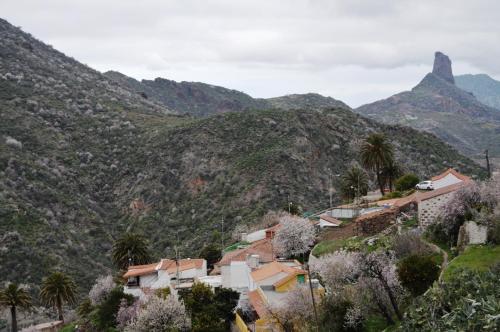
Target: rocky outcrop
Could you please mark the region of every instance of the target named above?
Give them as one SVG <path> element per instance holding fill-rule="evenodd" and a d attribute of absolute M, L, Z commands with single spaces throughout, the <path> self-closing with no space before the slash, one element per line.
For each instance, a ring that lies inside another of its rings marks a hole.
<path fill-rule="evenodd" d="M 440 52 L 436 52 L 434 62 L 433 69 L 432 73 L 447 81 L 452 84 L 454 84 L 455 83 L 453 74 L 452 72 L 451 61 L 448 56 Z"/>

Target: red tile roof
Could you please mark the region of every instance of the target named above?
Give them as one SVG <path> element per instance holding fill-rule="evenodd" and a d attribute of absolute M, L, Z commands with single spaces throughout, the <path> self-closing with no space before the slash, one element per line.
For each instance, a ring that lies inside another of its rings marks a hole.
<path fill-rule="evenodd" d="M 248 255 L 259 255 L 260 262 L 269 262 L 273 261 L 273 249 L 272 240 L 266 238 L 252 243 L 252 244 L 245 248 L 234 250 L 225 254 L 222 258 L 216 265 L 229 265 L 233 261 L 246 261 Z"/>
<path fill-rule="evenodd" d="M 249 302 L 259 317 L 259 318 L 263 318 L 269 316 L 269 312 L 267 308 L 265 303 L 266 303 L 265 299 L 263 299 L 258 289 L 248 293 L 248 296 Z"/>
<path fill-rule="evenodd" d="M 137 276 L 150 274 L 156 272 L 156 267 L 159 263 L 152 263 L 154 264 L 140 265 L 130 266 L 127 272 L 122 276 L 125 278 L 133 277 Z"/>
<path fill-rule="evenodd" d="M 254 281 L 260 281 L 268 278 L 280 273 L 285 273 L 290 276 L 290 275 L 294 276 L 298 274 L 303 274 L 307 273 L 304 270 L 291 267 L 277 261 L 272 262 L 264 265 L 255 271 L 251 272 L 251 276 Z"/>

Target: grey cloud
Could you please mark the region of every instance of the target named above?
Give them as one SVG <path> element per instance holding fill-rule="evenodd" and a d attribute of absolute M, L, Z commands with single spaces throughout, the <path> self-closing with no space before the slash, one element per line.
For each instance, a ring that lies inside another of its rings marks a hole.
<path fill-rule="evenodd" d="M 3 0 L 0 4 L 1 16 L 79 60 L 100 70 L 114 69 L 139 78 L 162 76 L 173 79 L 199 80 L 239 89 L 256 96 L 297 92 L 316 91 L 326 93 L 355 105 L 371 101 L 411 87 L 430 69 L 434 51 L 440 50 L 450 55 L 453 61 L 500 78 L 498 31 L 500 27 L 500 3 L 496 1 L 432 1 L 387 0 L 375 1 L 350 0 L 340 1 L 318 0 L 256 1 L 231 0 L 135 1 L 130 0 L 102 1 L 95 0 L 77 1 L 53 0 L 49 1 Z"/>

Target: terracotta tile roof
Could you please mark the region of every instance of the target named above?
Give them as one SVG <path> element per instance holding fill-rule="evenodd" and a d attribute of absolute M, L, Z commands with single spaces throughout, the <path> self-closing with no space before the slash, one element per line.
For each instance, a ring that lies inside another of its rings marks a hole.
<path fill-rule="evenodd" d="M 261 294 L 258 289 L 248 293 L 248 296 L 249 302 L 259 317 L 259 318 L 263 318 L 269 316 L 269 312 L 266 307 L 266 303 L 265 299 L 263 299 Z"/>
<path fill-rule="evenodd" d="M 130 266 L 128 270 L 123 276 L 125 278 L 133 277 L 137 276 L 150 274 L 154 272 L 156 272 L 156 268 L 158 264 L 159 263 L 152 263 L 154 264 L 140 265 Z"/>
<path fill-rule="evenodd" d="M 462 174 L 451 168 L 449 168 L 449 169 L 442 173 L 438 175 L 431 178 L 432 181 L 436 181 L 445 177 L 450 174 L 454 175 L 454 176 L 463 181 L 471 181 L 471 178 L 463 174 Z"/>
<path fill-rule="evenodd" d="M 181 259 L 179 262 L 179 271 L 189 270 L 194 268 L 198 269 L 202 268 L 204 263 L 204 259 Z M 162 259 L 157 269 L 160 270 L 167 270 L 168 273 L 173 273 L 177 271 L 177 268 L 175 260 L 167 259 Z"/>
<path fill-rule="evenodd" d="M 234 250 L 225 254 L 222 258 L 216 265 L 229 265 L 233 261 L 246 261 L 248 255 L 259 255 L 260 262 L 271 262 L 273 259 L 273 252 L 272 239 L 265 239 L 259 240 L 254 242 L 246 248 Z"/>
<path fill-rule="evenodd" d="M 329 216 L 325 214 L 320 216 L 320 219 L 322 219 L 333 224 L 338 225 L 342 224 L 342 221 L 339 220 L 333 217 Z"/>
<path fill-rule="evenodd" d="M 430 191 L 424 192 L 416 192 L 406 197 L 401 198 L 396 201 L 393 206 L 396 207 L 402 207 L 410 203 L 419 203 L 426 200 L 458 190 L 470 184 L 470 181 L 465 181 L 457 183 Z"/>
<path fill-rule="evenodd" d="M 253 280 L 257 282 L 271 277 L 276 275 L 280 273 L 284 273 L 287 275 L 282 278 L 273 284 L 275 287 L 279 287 L 297 275 L 302 275 L 308 273 L 301 269 L 295 268 L 276 261 L 273 261 L 250 273 Z"/>
<path fill-rule="evenodd" d="M 167 270 L 168 273 L 175 273 L 177 270 L 175 260 L 166 259 L 162 259 L 159 263 L 155 263 L 144 265 L 140 265 L 130 266 L 127 272 L 122 276 L 125 278 L 143 275 L 151 274 L 159 270 Z M 182 271 L 194 268 L 199 269 L 203 268 L 204 259 L 181 259 L 179 262 L 179 271 Z"/>

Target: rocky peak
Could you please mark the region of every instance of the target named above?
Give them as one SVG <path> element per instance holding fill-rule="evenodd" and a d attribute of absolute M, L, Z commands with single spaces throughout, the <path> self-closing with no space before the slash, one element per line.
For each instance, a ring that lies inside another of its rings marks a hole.
<path fill-rule="evenodd" d="M 432 73 L 447 81 L 452 84 L 454 84 L 455 83 L 452 71 L 451 62 L 451 61 L 448 56 L 440 52 L 436 52 L 434 62 L 433 69 Z"/>

